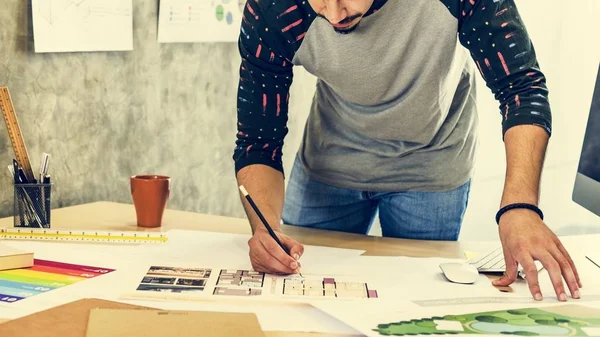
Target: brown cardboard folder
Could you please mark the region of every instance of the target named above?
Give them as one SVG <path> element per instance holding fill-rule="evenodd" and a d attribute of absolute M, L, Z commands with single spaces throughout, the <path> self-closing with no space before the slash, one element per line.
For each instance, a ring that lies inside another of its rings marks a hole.
<path fill-rule="evenodd" d="M 44 337 L 85 337 L 86 333 L 89 315 L 91 310 L 97 308 L 126 309 L 152 309 L 137 306 L 96 299 L 82 299 L 14 320 L 0 324 L 0 336 L 5 337 L 23 337 L 27 336 Z"/>
<path fill-rule="evenodd" d="M 94 309 L 119 309 L 114 316 L 114 311 L 102 310 L 99 319 L 110 319 L 110 325 L 117 326 L 124 323 L 129 324 L 133 321 L 127 321 L 128 314 L 136 316 L 136 312 L 149 310 L 153 311 L 152 315 L 166 312 L 155 309 L 96 299 L 82 299 L 1 324 L 0 325 L 0 337 L 24 337 L 28 336 L 43 337 L 86 337 L 90 315 Z M 201 336 L 225 336 L 222 331 L 244 331 L 240 336 L 264 336 L 262 331 L 254 314 L 233 314 L 205 312 L 191 312 L 192 316 L 200 315 L 204 317 L 192 327 L 197 333 L 202 332 Z M 171 331 L 167 330 L 163 336 L 172 336 Z M 228 322 L 224 325 L 215 325 L 211 320 L 219 323 Z M 93 333 L 98 332 L 96 328 L 92 327 Z M 227 327 L 234 324 L 235 328 Z M 105 329 L 100 326 L 100 330 Z M 131 337 L 139 335 L 130 335 Z"/>
<path fill-rule="evenodd" d="M 93 309 L 90 314 L 87 333 L 87 337 L 199 337 L 229 337 L 233 336 L 256 337 L 265 337 L 261 329 L 255 314 L 249 313 L 234 313 L 191 311 L 128 310 L 124 309 Z"/>

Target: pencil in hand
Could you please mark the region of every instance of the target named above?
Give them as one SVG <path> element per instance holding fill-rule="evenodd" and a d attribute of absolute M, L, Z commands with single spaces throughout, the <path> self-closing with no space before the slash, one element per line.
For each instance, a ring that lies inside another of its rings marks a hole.
<path fill-rule="evenodd" d="M 291 256 L 291 254 L 287 247 L 283 245 L 274 231 L 265 218 L 243 185 L 240 185 L 239 188 L 245 198 L 249 203 L 271 236 L 284 251 L 287 254 Z M 303 277 L 298 266 L 297 270 L 300 276 Z"/>

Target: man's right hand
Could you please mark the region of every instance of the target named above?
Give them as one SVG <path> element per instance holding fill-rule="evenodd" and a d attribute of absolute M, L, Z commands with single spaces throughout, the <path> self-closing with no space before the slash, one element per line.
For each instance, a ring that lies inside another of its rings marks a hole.
<path fill-rule="evenodd" d="M 290 255 L 285 252 L 270 235 L 268 231 L 264 228 L 257 228 L 253 236 L 248 242 L 250 250 L 249 255 L 254 270 L 272 274 L 295 274 L 300 266 L 298 260 L 303 253 L 304 249 L 303 245 L 281 232 L 275 231 L 283 245 L 289 249 Z"/>

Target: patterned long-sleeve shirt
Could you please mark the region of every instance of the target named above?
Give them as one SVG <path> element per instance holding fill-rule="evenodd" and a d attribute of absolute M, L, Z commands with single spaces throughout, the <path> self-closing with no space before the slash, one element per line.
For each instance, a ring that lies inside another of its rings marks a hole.
<path fill-rule="evenodd" d="M 355 31 L 348 34 L 338 34 L 328 21 L 316 14 L 307 0 L 247 0 L 239 40 L 239 50 L 242 58 L 238 95 L 238 131 L 234 156 L 236 172 L 248 165 L 263 164 L 282 171 L 282 147 L 287 131 L 289 90 L 292 83 L 294 66 L 302 66 L 319 79 L 298 156 L 304 168 L 313 179 L 342 187 L 375 191 L 393 191 L 408 190 L 439 191 L 457 187 L 469 179 L 472 173 L 477 140 L 477 115 L 475 91 L 475 75 L 477 70 L 499 103 L 503 134 L 511 127 L 523 124 L 536 124 L 551 133 L 551 115 L 545 78 L 539 68 L 533 46 L 513 0 L 375 0 Z"/>

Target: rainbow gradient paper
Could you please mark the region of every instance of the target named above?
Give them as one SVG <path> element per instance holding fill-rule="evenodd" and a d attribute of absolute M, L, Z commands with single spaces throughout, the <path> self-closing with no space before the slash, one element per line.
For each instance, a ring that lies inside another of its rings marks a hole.
<path fill-rule="evenodd" d="M 3 271 L 0 272 L 0 302 L 5 303 L 12 303 L 40 294 L 60 288 L 88 279 L 103 275 L 114 271 L 114 269 L 101 268 L 97 267 L 78 265 L 35 259 L 34 266 L 28 268 Z"/>

